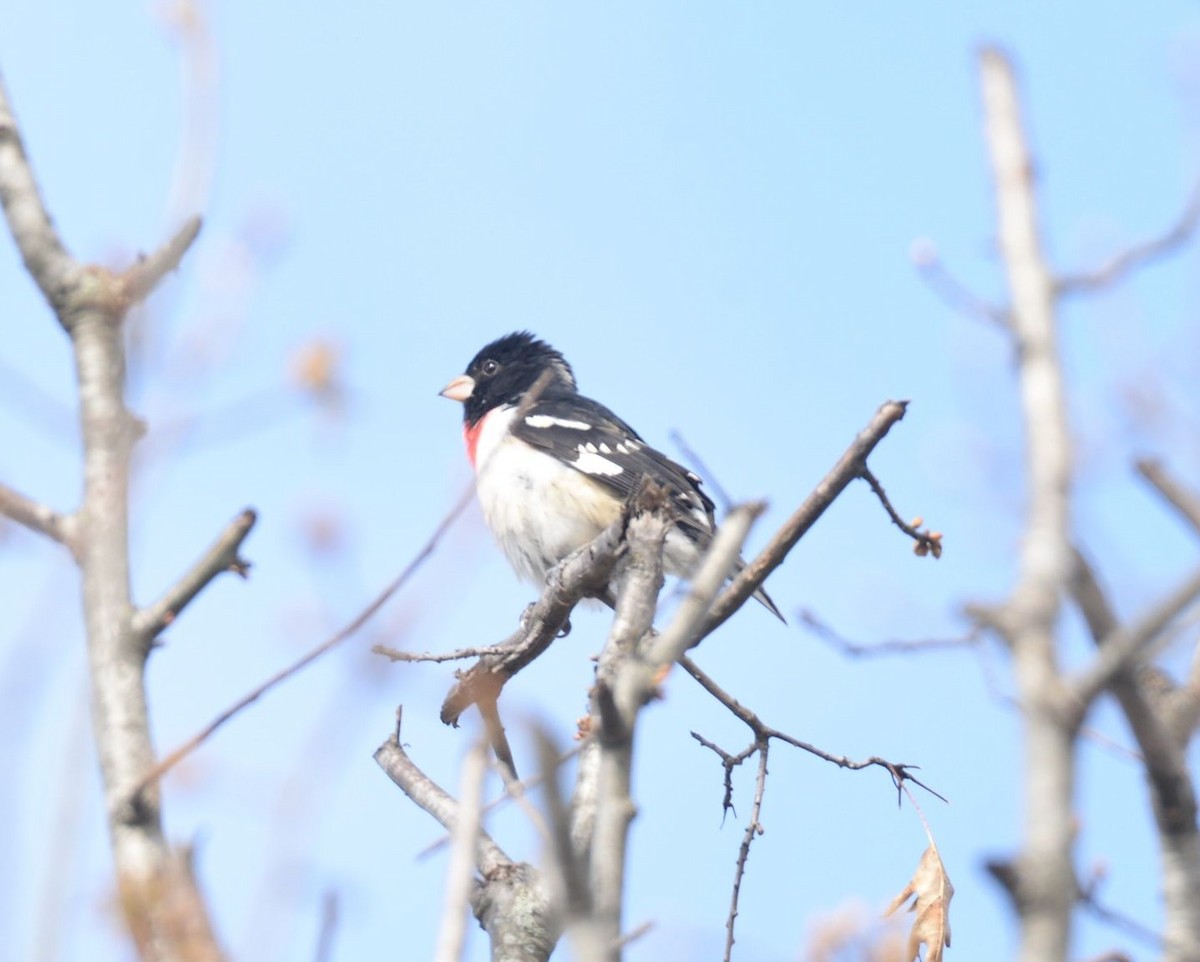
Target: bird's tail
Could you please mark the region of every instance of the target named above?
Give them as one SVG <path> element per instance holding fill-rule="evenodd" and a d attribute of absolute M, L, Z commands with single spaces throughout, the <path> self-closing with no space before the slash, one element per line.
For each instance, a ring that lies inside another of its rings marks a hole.
<path fill-rule="evenodd" d="M 752 597 L 761 604 L 784 624 L 787 624 L 786 620 L 772 599 L 761 586 L 754 593 Z M 735 570 L 735 575 L 743 570 L 746 565 L 745 560 L 739 557 Z"/>
<path fill-rule="evenodd" d="M 783 624 L 787 624 L 786 620 L 774 602 L 761 586 L 759 589 L 754 592 L 753 597 L 756 600 L 779 619 Z"/>

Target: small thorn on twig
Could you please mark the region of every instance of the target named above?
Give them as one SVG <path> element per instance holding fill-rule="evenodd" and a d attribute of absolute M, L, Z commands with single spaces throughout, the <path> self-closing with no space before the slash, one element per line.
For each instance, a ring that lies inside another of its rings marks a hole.
<path fill-rule="evenodd" d="M 248 579 L 250 570 L 252 566 L 251 562 L 237 556 L 228 566 L 228 570 L 233 573 L 244 579 Z"/>

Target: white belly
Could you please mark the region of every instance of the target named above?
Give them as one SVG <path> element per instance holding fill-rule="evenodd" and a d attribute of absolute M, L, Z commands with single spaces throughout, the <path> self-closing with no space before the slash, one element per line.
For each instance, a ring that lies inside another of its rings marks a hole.
<path fill-rule="evenodd" d="M 507 433 L 514 411 L 499 409 L 489 414 L 483 426 L 476 449 L 477 491 L 485 520 L 520 577 L 541 585 L 549 569 L 577 548 L 591 541 L 620 514 L 621 506 L 613 497 L 581 473 L 546 454 L 533 450 Z"/>

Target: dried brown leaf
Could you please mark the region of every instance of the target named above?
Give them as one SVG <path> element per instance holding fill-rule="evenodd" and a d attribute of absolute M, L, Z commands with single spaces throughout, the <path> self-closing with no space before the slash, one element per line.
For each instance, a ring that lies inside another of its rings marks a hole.
<path fill-rule="evenodd" d="M 884 914 L 889 916 L 913 897 L 913 902 L 908 910 L 917 913 L 909 935 L 906 958 L 910 960 L 916 958 L 922 943 L 927 947 L 926 962 L 942 962 L 943 948 L 951 945 L 951 933 L 949 919 L 949 906 L 954 890 L 936 847 L 931 843 L 923 854 L 912 878 L 904 889 L 892 902 Z"/>

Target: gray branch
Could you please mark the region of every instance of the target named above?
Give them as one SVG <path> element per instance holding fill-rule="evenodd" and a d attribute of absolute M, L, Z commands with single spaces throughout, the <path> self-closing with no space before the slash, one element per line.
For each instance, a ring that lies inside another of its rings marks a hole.
<path fill-rule="evenodd" d="M 1093 271 L 1060 277 L 1057 282 L 1057 293 L 1066 294 L 1096 291 L 1115 283 L 1136 270 L 1181 248 L 1193 235 L 1200 220 L 1200 186 L 1197 186 L 1175 223 L 1158 236 L 1131 246 L 1119 252 Z"/>
<path fill-rule="evenodd" d="M 176 619 L 181 612 L 206 586 L 222 572 L 231 571 L 244 577 L 249 566 L 239 555 L 241 545 L 255 524 L 257 514 L 249 507 L 234 518 L 204 555 L 154 604 L 135 613 L 132 620 L 132 630 L 147 648 L 159 634 Z"/>
<path fill-rule="evenodd" d="M 456 818 L 452 833 L 452 844 L 446 876 L 442 918 L 434 958 L 435 962 L 458 962 L 464 949 L 466 934 L 466 914 L 472 893 L 476 843 L 481 826 L 484 784 L 487 771 L 487 745 L 480 741 L 471 748 L 462 767 L 460 817 Z"/>
<path fill-rule="evenodd" d="M 1116 678 L 1133 667 L 1151 643 L 1161 636 L 1174 620 L 1200 596 L 1200 569 L 1197 569 L 1173 590 L 1148 609 L 1143 615 L 1130 625 L 1116 628 L 1104 638 L 1097 656 L 1089 667 L 1073 681 L 1070 687 L 1070 696 L 1080 706 L 1086 706 Z"/>
<path fill-rule="evenodd" d="M 1200 496 L 1187 488 L 1173 476 L 1162 463 L 1151 459 L 1137 461 L 1136 468 L 1141 476 L 1156 489 L 1159 493 L 1188 523 L 1196 532 L 1200 534 Z"/>
<path fill-rule="evenodd" d="M 36 533 L 46 536 L 64 546 L 74 554 L 77 550 L 77 518 L 72 515 L 63 515 L 5 485 L 0 484 L 0 514 Z"/>
<path fill-rule="evenodd" d="M 5 89 L 0 84 L 0 198 L 9 227 L 29 273 L 57 314 L 67 294 L 78 285 L 80 270 L 61 241 L 43 202 Z"/>
<path fill-rule="evenodd" d="M 487 655 L 460 677 L 443 702 L 440 719 L 447 724 L 456 725 L 463 711 L 483 697 L 493 699 L 506 682 L 548 648 L 567 622 L 571 612 L 581 599 L 593 593 L 605 590 L 622 545 L 623 520 L 617 520 L 592 542 L 574 552 L 552 570 L 540 599 L 525 613 L 523 627 L 497 646 L 501 653 Z"/>
<path fill-rule="evenodd" d="M 1071 570 L 1070 537 L 1071 445 L 1055 315 L 1055 284 L 1042 252 L 1033 177 L 1035 167 L 1026 142 L 1013 68 L 1000 49 L 984 49 L 980 60 L 985 132 L 995 184 L 999 239 L 1010 295 L 1010 323 L 1014 342 L 1022 417 L 1025 429 L 1028 506 L 1016 586 L 999 616 L 1000 629 L 1011 647 L 1024 717 L 1024 747 L 1027 766 L 1023 848 L 1014 866 L 1016 906 L 1022 920 L 1020 958 L 1026 962 L 1064 960 L 1069 956 L 1070 920 L 1076 886 L 1072 862 L 1075 756 L 1074 721 L 1062 708 L 1063 685 L 1056 659 L 1055 634 L 1060 603 Z"/>
<path fill-rule="evenodd" d="M 609 637 L 600 655 L 592 701 L 592 735 L 598 744 L 596 802 L 590 859 L 590 879 L 599 955 L 583 962 L 615 962 L 620 958 L 621 916 L 624 891 L 628 827 L 636 813 L 631 790 L 633 740 L 638 707 L 623 700 L 622 673 L 637 654 L 640 641 L 651 632 L 658 596 L 663 583 L 662 546 L 671 524 L 660 489 L 644 491 L 626 530 L 627 554 L 620 571 L 616 610 Z"/>
<path fill-rule="evenodd" d="M 886 401 L 832 468 L 756 557 L 748 563 L 716 600 L 697 637 L 704 638 L 723 623 L 750 598 L 833 502 L 850 483 L 861 476 L 868 457 L 894 424 L 904 417 L 908 401 Z"/>
<path fill-rule="evenodd" d="M 125 272 L 120 279 L 127 308 L 144 300 L 158 285 L 166 275 L 177 269 L 183 257 L 199 234 L 202 224 L 200 216 L 193 216 L 188 219 L 168 242 L 155 252 L 143 258 Z"/>
<path fill-rule="evenodd" d="M 1127 666 L 1117 671 L 1109 684 L 1137 741 L 1146 775 L 1163 866 L 1163 897 L 1165 905 L 1164 962 L 1185 962 L 1200 958 L 1200 831 L 1197 824 L 1197 801 L 1186 757 L 1187 738 L 1177 738 L 1160 698 L 1156 699 L 1136 671 Z M 1077 553 L 1072 593 L 1087 622 L 1091 636 L 1102 651 L 1112 640 L 1121 638 L 1122 630 L 1095 574 L 1083 556 Z"/>
<path fill-rule="evenodd" d="M 475 843 L 475 865 L 482 878 L 472 897 L 472 909 L 491 940 L 493 962 L 546 962 L 559 938 L 560 922 L 544 884 L 535 869 L 525 863 L 514 863 L 485 831 L 479 827 Z M 375 760 L 396 785 L 415 803 L 453 834 L 460 816 L 460 808 L 457 802 L 413 763 L 394 734 L 375 753 Z"/>
<path fill-rule="evenodd" d="M 122 280 L 105 269 L 74 262 L 59 238 L 42 201 L 5 90 L 0 86 L 0 202 L 24 263 L 72 341 L 77 378 L 83 446 L 84 495 L 71 538 L 81 572 L 92 698 L 93 731 L 99 757 L 117 885 L 130 934 L 144 962 L 213 961 L 223 958 L 188 859 L 171 849 L 164 838 L 157 791 L 140 797 L 136 805 L 127 804 L 130 790 L 154 764 L 145 690 L 145 649 L 133 627 L 128 544 L 130 454 L 135 435 L 134 421 L 125 405 L 125 358 L 122 322 L 129 303 Z M 170 255 L 177 262 L 181 248 Z M 152 255 L 152 263 L 166 255 Z"/>
<path fill-rule="evenodd" d="M 751 525 L 763 508 L 759 504 L 735 508 L 725 520 L 693 576 L 689 590 L 666 630 L 660 636 L 651 631 L 658 593 L 662 584 L 662 543 L 671 525 L 661 491 L 644 490 L 627 529 L 628 554 L 622 564 L 616 616 L 610 636 L 601 654 L 594 689 L 591 729 L 596 746 L 594 790 L 591 773 L 581 772 L 581 790 L 594 801 L 595 811 L 590 820 L 590 879 L 598 938 L 593 942 L 598 960 L 616 961 L 620 956 L 624 875 L 629 825 L 636 811 L 630 787 L 635 729 L 640 711 L 651 699 L 657 678 L 692 646 L 703 627 L 718 593 L 735 564 Z M 578 822 L 583 815 L 578 797 L 574 813 Z"/>

